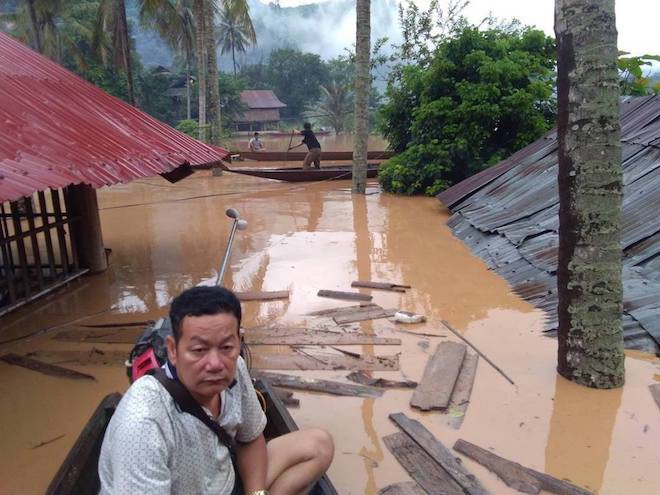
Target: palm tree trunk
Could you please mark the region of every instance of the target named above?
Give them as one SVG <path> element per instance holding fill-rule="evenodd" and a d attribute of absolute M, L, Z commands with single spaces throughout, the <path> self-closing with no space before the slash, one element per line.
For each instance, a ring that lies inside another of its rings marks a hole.
<path fill-rule="evenodd" d="M 593 388 L 614 388 L 624 384 L 624 365 L 622 315 L 621 247 L 620 243 L 622 188 L 622 174 L 619 114 L 619 91 L 617 67 L 617 35 L 615 21 L 614 0 L 556 0 L 555 29 L 558 48 L 558 87 L 559 185 L 560 207 L 559 214 L 558 311 L 559 327 L 558 372 L 567 379 Z"/>
<path fill-rule="evenodd" d="M 206 125 L 206 73 L 207 69 L 206 58 L 205 31 L 205 13 L 204 0 L 194 0 L 193 14 L 195 18 L 196 29 L 195 33 L 196 39 L 198 78 L 198 117 L 199 139 L 204 142 L 207 140 Z"/>
<path fill-rule="evenodd" d="M 190 67 L 188 64 L 186 74 L 186 119 L 189 120 L 191 119 L 191 99 L 190 82 L 191 74 Z"/>
<path fill-rule="evenodd" d="M 217 53 L 215 37 L 215 13 L 211 2 L 207 1 L 205 6 L 206 24 L 205 34 L 206 38 L 206 43 L 208 71 L 209 97 L 208 103 L 209 113 L 209 118 L 211 126 L 211 142 L 216 145 L 220 144 L 222 129 L 218 70 Z"/>
<path fill-rule="evenodd" d="M 367 168 L 368 122 L 368 106 L 370 83 L 370 69 L 369 65 L 370 49 L 370 0 L 357 0 L 356 5 L 356 67 L 354 120 L 355 118 L 355 132 L 353 156 L 352 191 L 358 193 L 364 194 L 366 190 Z"/>
<path fill-rule="evenodd" d="M 233 73 L 235 77 L 237 73 L 236 69 L 235 52 L 235 48 L 233 42 L 232 45 L 232 55 L 233 69 Z"/>
<path fill-rule="evenodd" d="M 130 48 L 130 39 L 126 15 L 125 0 L 118 0 L 119 6 L 120 23 L 123 65 L 126 71 L 127 83 L 128 101 L 131 105 L 135 105 L 134 86 Z"/>
<path fill-rule="evenodd" d="M 43 53 L 43 44 L 41 38 L 41 32 L 38 23 L 34 4 L 34 0 L 27 0 L 27 4 L 28 8 L 31 25 L 34 36 L 35 47 L 39 53 Z"/>

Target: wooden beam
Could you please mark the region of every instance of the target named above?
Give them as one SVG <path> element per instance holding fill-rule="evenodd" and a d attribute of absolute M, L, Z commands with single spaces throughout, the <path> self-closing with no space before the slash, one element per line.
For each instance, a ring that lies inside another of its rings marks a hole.
<path fill-rule="evenodd" d="M 323 393 L 332 395 L 361 397 L 368 398 L 376 398 L 382 396 L 383 391 L 372 387 L 319 379 L 303 378 L 297 376 L 266 372 L 262 371 L 253 371 L 252 376 L 268 382 L 271 386 L 278 387 L 282 387 L 299 390 Z"/>
<path fill-rule="evenodd" d="M 412 481 L 408 481 L 406 482 L 402 482 L 389 485 L 383 488 L 378 491 L 378 495 L 426 495 L 426 492 L 416 483 Z"/>
<path fill-rule="evenodd" d="M 360 309 L 350 313 L 346 313 L 342 315 L 337 315 L 332 318 L 339 325 L 361 321 L 392 317 L 398 311 L 395 309 L 385 309 L 378 307 L 380 308 L 372 308 Z"/>
<path fill-rule="evenodd" d="M 103 242 L 96 190 L 87 184 L 68 185 L 65 196 L 67 209 L 70 216 L 77 219 L 71 227 L 71 241 L 75 246 L 79 259 L 80 266 L 87 268 L 93 273 L 103 272 L 108 267 Z"/>
<path fill-rule="evenodd" d="M 463 422 L 469 403 L 478 365 L 479 355 L 467 352 L 459 373 L 447 410 L 446 421 L 449 426 L 454 429 L 459 429 Z"/>
<path fill-rule="evenodd" d="M 543 490 L 560 495 L 592 495 L 592 492 L 577 486 L 567 481 L 558 479 L 548 475 L 523 466 L 518 463 L 510 461 L 478 446 L 459 438 L 452 448 L 477 462 L 493 472 L 509 486 L 519 491 L 532 495 L 537 495 Z"/>
<path fill-rule="evenodd" d="M 12 365 L 18 366 L 47 375 L 61 378 L 89 380 L 95 381 L 96 380 L 94 376 L 59 366 L 46 363 L 30 358 L 12 353 L 9 353 L 4 355 L 0 356 L 0 360 Z"/>
<path fill-rule="evenodd" d="M 366 301 L 371 301 L 373 297 L 370 295 L 364 294 L 357 292 L 350 292 L 327 290 L 319 290 L 317 294 L 318 297 L 325 297 L 329 298 L 349 300 Z"/>
<path fill-rule="evenodd" d="M 275 291 L 253 292 L 234 292 L 240 301 L 263 301 L 283 299 L 289 299 L 289 293 L 288 289 L 283 291 Z"/>
<path fill-rule="evenodd" d="M 332 318 L 336 316 L 347 314 L 354 312 L 358 310 L 375 309 L 383 309 L 382 307 L 376 304 L 372 303 L 362 303 L 362 304 L 344 307 L 332 308 L 308 313 L 308 316 L 324 316 Z"/>
<path fill-rule="evenodd" d="M 411 381 L 395 381 L 382 378 L 374 378 L 372 377 L 364 371 L 355 371 L 346 376 L 350 381 L 364 385 L 372 386 L 380 388 L 414 388 L 418 385 L 417 382 Z"/>
<path fill-rule="evenodd" d="M 398 426 L 418 445 L 437 462 L 460 487 L 469 495 L 487 495 L 488 492 L 483 488 L 474 475 L 467 471 L 451 452 L 448 448 L 443 445 L 438 439 L 419 422 L 411 419 L 402 413 L 389 414 L 389 418 Z"/>
<path fill-rule="evenodd" d="M 410 475 L 428 494 L 461 495 L 465 495 L 460 486 L 418 445 L 409 436 L 402 432 L 398 432 L 384 437 L 383 441 L 393 455 Z"/>
<path fill-rule="evenodd" d="M 441 409 L 446 409 L 449 404 L 453 390 L 465 356 L 467 347 L 463 344 L 452 342 L 443 342 L 437 346 L 435 354 L 428 359 L 422 379 L 414 392 L 410 402 L 411 406 L 424 410 Z"/>
<path fill-rule="evenodd" d="M 386 356 L 363 356 L 359 358 L 343 355 L 289 354 L 268 354 L 254 353 L 252 357 L 252 368 L 257 369 L 284 370 L 361 370 L 384 371 L 395 371 L 399 369 L 399 362 L 398 355 Z"/>
<path fill-rule="evenodd" d="M 412 286 L 407 285 L 385 282 L 363 281 L 354 281 L 351 285 L 352 287 L 361 288 L 368 288 L 384 290 L 405 293 L 406 289 L 410 289 Z"/>

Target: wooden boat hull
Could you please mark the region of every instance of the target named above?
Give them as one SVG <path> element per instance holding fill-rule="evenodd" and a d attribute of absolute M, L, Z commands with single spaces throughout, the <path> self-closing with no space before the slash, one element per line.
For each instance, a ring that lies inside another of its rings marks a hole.
<path fill-rule="evenodd" d="M 240 157 L 247 160 L 264 161 L 303 161 L 307 153 L 306 151 L 292 151 L 288 152 L 282 151 L 261 151 L 257 152 L 245 151 L 232 152 L 232 155 L 240 155 Z M 353 151 L 322 151 L 322 160 L 329 161 L 351 161 L 353 158 Z M 394 156 L 394 151 L 369 151 L 367 160 L 385 160 Z"/>
<path fill-rule="evenodd" d="M 352 165 L 338 166 L 321 167 L 321 169 L 314 169 L 304 170 L 300 167 L 292 168 L 227 168 L 228 171 L 235 173 L 263 178 L 292 182 L 307 182 L 331 180 L 348 180 L 352 179 Z M 367 171 L 367 177 L 373 178 L 377 176 L 378 172 L 378 165 L 370 164 Z"/>
<path fill-rule="evenodd" d="M 84 428 L 47 489 L 46 495 L 97 495 L 101 486 L 98 474 L 98 462 L 104 435 L 110 420 L 121 398 L 121 394 L 114 393 L 106 396 L 101 402 Z M 261 380 L 255 380 L 255 388 L 263 394 L 266 404 L 267 425 L 265 435 L 269 439 L 294 431 L 299 429 L 286 408 L 267 383 Z M 325 476 L 315 484 L 310 493 L 312 495 L 338 495 L 328 478 Z"/>

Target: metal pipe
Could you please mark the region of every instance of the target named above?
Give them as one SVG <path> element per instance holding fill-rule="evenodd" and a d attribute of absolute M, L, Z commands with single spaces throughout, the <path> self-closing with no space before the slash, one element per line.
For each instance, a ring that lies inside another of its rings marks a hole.
<path fill-rule="evenodd" d="M 224 278 L 236 231 L 239 230 L 245 230 L 248 225 L 247 221 L 240 218 L 239 212 L 235 208 L 230 208 L 225 211 L 227 216 L 234 219 L 224 256 L 216 280 L 215 284 L 219 285 Z"/>

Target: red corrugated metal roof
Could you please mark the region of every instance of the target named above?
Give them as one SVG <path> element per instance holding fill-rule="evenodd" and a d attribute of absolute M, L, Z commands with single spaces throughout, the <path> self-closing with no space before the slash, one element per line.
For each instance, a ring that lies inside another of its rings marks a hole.
<path fill-rule="evenodd" d="M 285 106 L 287 105 L 280 101 L 276 95 L 270 90 L 245 90 L 240 93 L 241 101 L 251 109 L 274 109 L 287 107 Z"/>
<path fill-rule="evenodd" d="M 170 171 L 183 164 L 200 165 L 218 161 L 229 154 L 226 150 L 210 147 L 177 131 L 87 82 L 8 36 L 0 32 L 0 201 L 14 200 L 40 190 L 63 187 L 70 184 L 84 182 L 96 187 L 129 181 Z"/>

